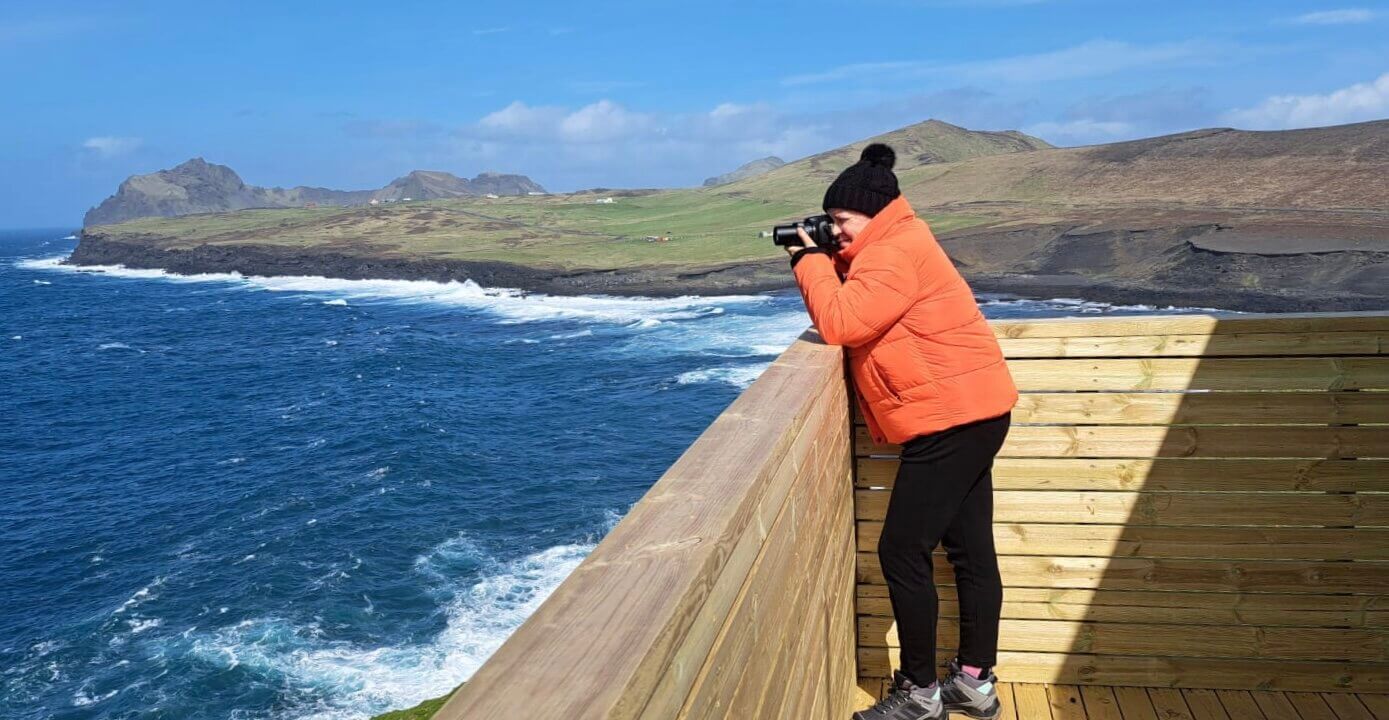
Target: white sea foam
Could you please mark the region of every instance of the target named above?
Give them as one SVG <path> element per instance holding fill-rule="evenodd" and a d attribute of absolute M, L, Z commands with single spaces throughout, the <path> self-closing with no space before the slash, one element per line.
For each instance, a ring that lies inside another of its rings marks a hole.
<path fill-rule="evenodd" d="M 344 299 L 339 298 L 339 299 L 328 300 L 321 303 L 325 305 L 336 306 L 344 306 L 348 305 L 347 301 Z"/>
<path fill-rule="evenodd" d="M 88 266 L 63 265 L 64 256 L 20 260 L 16 266 L 28 269 L 81 273 L 100 273 L 111 277 L 141 279 L 158 279 L 176 282 L 221 282 L 274 292 L 335 295 L 344 304 L 352 300 L 420 303 L 459 307 L 490 313 L 509 323 L 569 319 L 609 323 L 653 326 L 666 321 L 694 319 L 722 313 L 725 306 L 765 302 L 766 297 L 753 295 L 708 297 L 690 296 L 671 298 L 624 297 L 599 295 L 555 296 L 504 288 L 485 288 L 470 280 L 443 282 L 408 280 L 349 280 L 308 276 L 263 277 L 226 273 L 179 275 L 156 269 L 132 269 L 120 265 Z"/>
<path fill-rule="evenodd" d="M 1170 305 L 1162 307 L 1146 304 L 1119 304 L 1075 298 L 1055 298 L 1044 300 L 1013 298 L 1004 298 L 987 294 L 980 294 L 980 307 L 1017 307 L 1032 310 L 1046 309 L 1063 311 L 1068 313 L 1099 314 L 1118 312 L 1229 312 L 1215 308 L 1199 307 L 1181 307 Z"/>
<path fill-rule="evenodd" d="M 126 612 L 135 608 L 147 601 L 158 597 L 157 589 L 164 584 L 164 577 L 159 576 L 149 584 L 139 589 L 118 608 L 112 614 L 120 614 Z"/>
<path fill-rule="evenodd" d="M 72 699 L 73 706 L 78 707 L 83 707 L 95 704 L 111 698 L 118 694 L 119 690 L 113 690 L 105 694 L 95 695 L 89 694 L 85 685 L 75 692 Z"/>
<path fill-rule="evenodd" d="M 53 284 L 49 281 L 35 279 L 32 284 L 41 285 L 49 285 Z"/>
<path fill-rule="evenodd" d="M 131 635 L 138 634 L 150 629 L 158 627 L 162 625 L 162 620 L 157 618 L 135 618 L 126 621 Z"/>
<path fill-rule="evenodd" d="M 423 700 L 445 694 L 469 677 L 572 571 L 592 549 L 592 544 L 559 545 L 510 562 L 492 565 L 467 538 L 453 538 L 418 558 L 415 566 L 444 590 L 446 627 L 436 638 L 424 644 L 368 648 L 352 642 L 331 640 L 314 631 L 277 618 L 252 619 L 218 630 L 191 633 L 191 651 L 198 659 L 226 668 L 239 667 L 295 686 L 317 688 L 323 696 L 315 707 L 300 707 L 281 716 L 300 719 L 337 720 L 367 718 L 379 712 L 411 706 Z M 448 589 L 447 584 L 456 574 L 441 572 L 446 566 L 455 571 L 464 555 L 488 567 L 471 586 Z M 364 596 L 363 611 L 374 612 L 370 598 Z"/>
<path fill-rule="evenodd" d="M 770 362 L 751 366 L 736 366 L 709 368 L 683 373 L 676 378 L 677 384 L 690 384 L 695 383 L 718 382 L 726 383 L 741 388 L 749 386 L 770 366 Z"/>

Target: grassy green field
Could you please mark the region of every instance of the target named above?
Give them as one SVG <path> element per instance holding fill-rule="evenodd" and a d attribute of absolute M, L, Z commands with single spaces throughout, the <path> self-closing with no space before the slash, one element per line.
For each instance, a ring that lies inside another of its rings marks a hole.
<path fill-rule="evenodd" d="M 376 716 L 371 720 L 429 720 L 445 703 L 451 694 L 425 701 L 411 708 L 389 712 Z"/>
<path fill-rule="evenodd" d="M 435 200 L 368 207 L 253 210 L 172 218 L 141 219 L 102 228 L 113 239 L 140 237 L 171 249 L 206 244 L 263 244 L 376 254 L 397 257 L 504 261 L 535 267 L 608 268 L 660 265 L 699 266 L 777 258 L 780 252 L 757 233 L 776 224 L 817 213 L 820 189 L 805 182 L 799 197 L 765 199 L 745 192 L 693 189 L 615 196 L 612 205 L 593 202 L 603 194 Z M 986 220 L 962 215 L 929 217 L 939 232 Z M 670 237 L 668 241 L 648 242 L 647 236 Z"/>

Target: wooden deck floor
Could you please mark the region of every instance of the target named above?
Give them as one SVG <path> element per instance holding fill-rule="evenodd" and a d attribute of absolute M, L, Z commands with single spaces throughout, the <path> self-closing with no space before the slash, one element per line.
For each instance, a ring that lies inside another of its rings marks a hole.
<path fill-rule="evenodd" d="M 1297 720 L 1389 720 L 1389 695 L 1337 693 L 1311 693 L 1122 687 L 1013 684 L 999 685 L 1005 720 Z"/>

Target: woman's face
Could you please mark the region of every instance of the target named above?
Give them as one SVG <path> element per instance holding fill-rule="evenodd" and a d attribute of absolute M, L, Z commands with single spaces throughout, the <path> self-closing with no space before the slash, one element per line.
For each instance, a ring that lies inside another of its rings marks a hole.
<path fill-rule="evenodd" d="M 839 239 L 841 247 L 848 247 L 869 222 L 871 217 L 859 211 L 837 208 L 832 208 L 827 211 L 833 222 L 833 232 Z"/>

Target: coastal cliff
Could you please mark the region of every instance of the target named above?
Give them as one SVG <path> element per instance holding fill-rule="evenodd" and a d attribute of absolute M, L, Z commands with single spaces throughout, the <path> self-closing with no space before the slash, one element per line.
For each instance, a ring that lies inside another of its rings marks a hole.
<path fill-rule="evenodd" d="M 974 290 L 1030 298 L 1082 298 L 1120 304 L 1191 306 L 1254 312 L 1370 310 L 1389 307 L 1389 251 L 1346 249 L 1276 255 L 1204 248 L 1226 232 L 1217 226 L 1204 225 L 1169 229 L 1088 231 L 1068 226 L 990 229 L 947 235 L 940 240 Z M 600 294 L 652 296 L 743 294 L 796 287 L 784 258 L 703 266 L 646 265 L 611 269 L 564 269 L 494 261 L 387 257 L 321 249 L 245 244 L 163 249 L 148 243 L 106 237 L 99 229 L 86 229 L 67 263 L 77 265 L 112 265 L 163 270 L 180 274 L 227 273 L 262 276 L 318 276 L 343 279 L 381 279 L 474 282 L 485 287 L 503 287 L 559 295 Z M 1011 255 L 996 252 L 1000 243 L 1016 249 Z"/>

